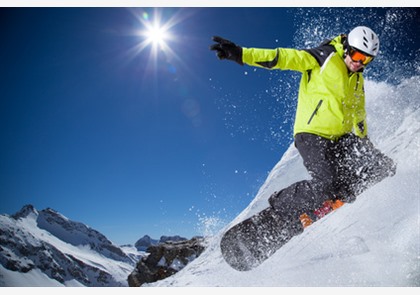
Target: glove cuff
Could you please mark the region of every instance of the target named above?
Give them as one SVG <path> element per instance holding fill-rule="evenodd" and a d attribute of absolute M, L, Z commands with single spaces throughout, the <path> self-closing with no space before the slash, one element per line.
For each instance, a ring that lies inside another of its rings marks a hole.
<path fill-rule="evenodd" d="M 243 52 L 242 47 L 238 46 L 237 49 L 238 47 L 238 53 L 235 60 L 238 64 L 243 65 L 244 65 L 242 57 Z"/>

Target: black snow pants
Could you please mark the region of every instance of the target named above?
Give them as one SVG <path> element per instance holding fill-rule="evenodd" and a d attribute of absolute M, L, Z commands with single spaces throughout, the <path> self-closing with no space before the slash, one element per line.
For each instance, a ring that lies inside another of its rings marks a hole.
<path fill-rule="evenodd" d="M 282 190 L 273 194 L 269 199 L 270 205 L 283 216 L 294 219 L 299 217 L 303 213 L 312 211 L 322 206 L 324 201 L 339 199 L 346 202 L 353 202 L 357 196 L 367 188 L 381 181 L 385 178 L 395 174 L 396 168 L 395 162 L 375 148 L 368 138 L 362 139 L 352 134 L 348 134 L 335 141 L 330 140 L 313 134 L 305 133 L 295 135 L 295 145 L 303 159 L 303 162 L 312 179 L 297 182 Z"/>

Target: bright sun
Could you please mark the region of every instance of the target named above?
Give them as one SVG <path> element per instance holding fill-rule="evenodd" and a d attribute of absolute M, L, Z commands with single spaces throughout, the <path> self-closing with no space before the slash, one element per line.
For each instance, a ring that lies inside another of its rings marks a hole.
<path fill-rule="evenodd" d="M 138 35 L 144 38 L 142 42 L 139 45 L 138 49 L 141 51 L 146 47 L 151 46 L 153 54 L 157 54 L 159 50 L 161 50 L 167 53 L 171 51 L 168 45 L 168 41 L 169 41 L 173 38 L 170 32 L 171 27 L 175 24 L 173 19 L 166 22 L 162 22 L 162 18 L 160 13 L 156 10 L 154 14 L 151 17 L 148 13 L 144 12 L 137 17 L 143 26 L 143 30 L 139 31 Z"/>
<path fill-rule="evenodd" d="M 150 43 L 154 46 L 158 46 L 157 45 L 161 46 L 161 47 L 166 45 L 166 40 L 170 39 L 169 38 L 169 35 L 167 31 L 163 28 L 158 25 L 160 24 L 158 24 L 154 27 L 149 27 L 147 31 L 146 30 L 145 35 L 147 38 L 146 43 Z"/>
<path fill-rule="evenodd" d="M 174 33 L 174 27 L 192 14 L 186 12 L 182 9 L 176 11 L 170 15 L 166 13 L 164 16 L 164 11 L 156 7 L 152 12 L 142 9 L 129 9 L 133 15 L 139 22 L 139 29 L 134 31 L 134 35 L 138 38 L 138 43 L 128 50 L 128 56 L 133 59 L 137 56 L 145 54 L 145 51 L 149 53 L 148 62 L 146 68 L 153 67 L 153 69 L 157 68 L 157 61 L 159 60 L 158 56 L 165 56 L 165 60 L 168 61 L 180 60 L 173 48 L 176 44 L 179 38 Z"/>

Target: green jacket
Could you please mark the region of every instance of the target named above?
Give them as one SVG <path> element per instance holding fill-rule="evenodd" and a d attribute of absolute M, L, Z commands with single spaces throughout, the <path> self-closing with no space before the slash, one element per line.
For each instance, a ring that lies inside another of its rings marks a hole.
<path fill-rule="evenodd" d="M 356 135 L 363 138 L 367 133 L 364 85 L 364 80 L 361 72 L 353 73 L 348 70 L 344 62 L 344 51 L 343 46 L 344 34 L 322 44 L 317 48 L 302 50 L 283 48 L 271 49 L 243 48 L 242 60 L 244 64 L 270 69 L 291 70 L 302 72 L 302 76 L 299 89 L 298 102 L 294 127 L 294 135 L 303 132 L 315 134 L 329 139 L 336 140 L 343 135 L 353 131 Z"/>

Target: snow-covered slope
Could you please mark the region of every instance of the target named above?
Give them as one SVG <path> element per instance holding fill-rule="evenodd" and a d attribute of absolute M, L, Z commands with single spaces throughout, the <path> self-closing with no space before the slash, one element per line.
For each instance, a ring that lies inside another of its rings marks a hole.
<path fill-rule="evenodd" d="M 397 162 L 398 168 L 395 176 L 387 179 L 366 191 L 352 204 L 348 204 L 309 227 L 300 235 L 295 237 L 268 260 L 254 270 L 247 272 L 239 272 L 229 267 L 224 261 L 220 253 L 219 244 L 222 232 L 234 224 L 268 206 L 267 200 L 272 193 L 298 180 L 309 177 L 295 148 L 291 145 L 280 161 L 274 168 L 250 205 L 211 241 L 206 251 L 197 259 L 174 276 L 148 286 L 210 286 L 240 287 L 253 286 L 380 286 L 420 286 L 420 160 L 419 156 L 420 142 L 420 77 L 416 76 L 396 85 L 366 81 L 368 120 L 371 140 L 385 153 Z"/>

